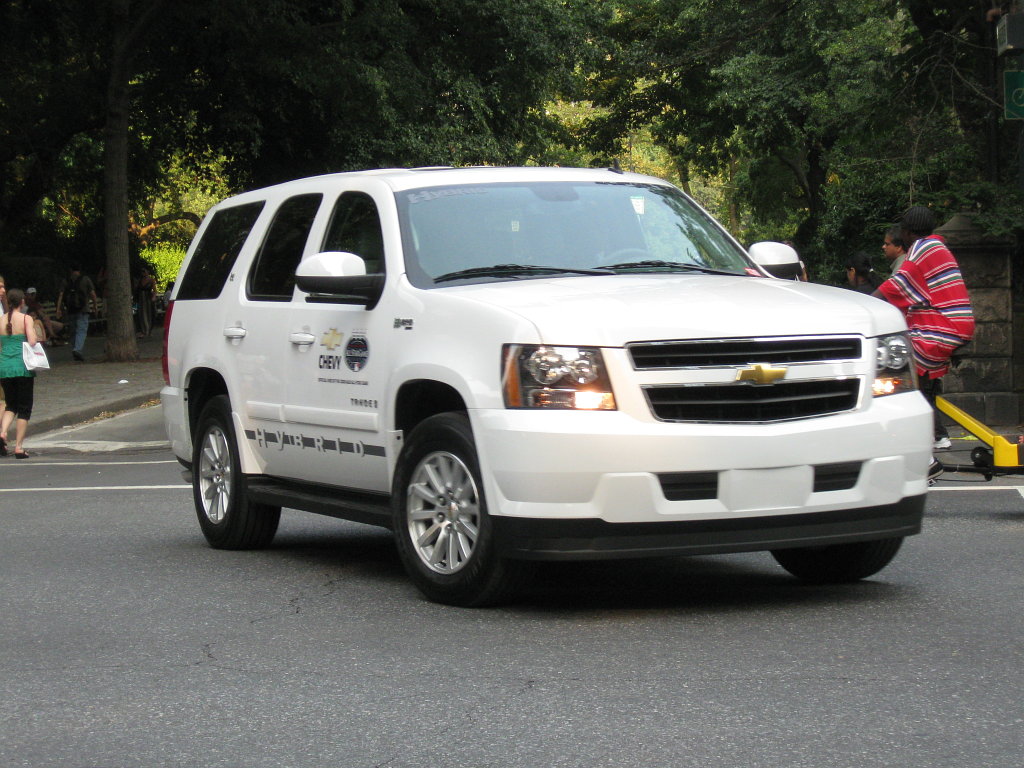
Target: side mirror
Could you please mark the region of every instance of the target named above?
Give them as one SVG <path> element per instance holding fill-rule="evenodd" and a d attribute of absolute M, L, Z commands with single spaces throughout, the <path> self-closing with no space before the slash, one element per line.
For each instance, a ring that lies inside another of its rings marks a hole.
<path fill-rule="evenodd" d="M 379 301 L 384 285 L 384 274 L 366 274 L 365 261 L 357 255 L 346 252 L 327 251 L 316 254 L 302 261 L 299 265 L 295 275 L 296 284 L 301 291 L 311 294 L 306 298 L 306 302 L 321 303 L 365 304 L 367 309 L 372 309 Z"/>
<path fill-rule="evenodd" d="M 752 260 L 765 270 L 775 277 L 785 279 L 798 280 L 802 279 L 804 266 L 795 249 L 788 245 L 782 243 L 767 241 L 762 241 L 749 246 L 748 253 Z"/>

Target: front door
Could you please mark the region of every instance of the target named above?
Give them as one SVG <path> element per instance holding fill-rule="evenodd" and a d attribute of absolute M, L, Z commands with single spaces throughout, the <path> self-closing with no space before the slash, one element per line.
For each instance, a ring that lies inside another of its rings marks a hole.
<path fill-rule="evenodd" d="M 292 349 L 286 396 L 285 417 L 301 447 L 292 448 L 302 461 L 302 477 L 311 481 L 369 491 L 388 491 L 387 432 L 383 417 L 391 360 L 385 343 L 392 321 L 380 307 L 368 310 L 363 305 L 308 302 L 299 291 L 300 319 L 292 322 L 292 331 L 313 336 L 310 345 Z M 364 258 L 368 274 L 385 272 L 385 249 L 378 202 L 370 192 L 350 190 L 340 195 L 333 207 L 320 248 L 311 251 L 346 251 Z"/>

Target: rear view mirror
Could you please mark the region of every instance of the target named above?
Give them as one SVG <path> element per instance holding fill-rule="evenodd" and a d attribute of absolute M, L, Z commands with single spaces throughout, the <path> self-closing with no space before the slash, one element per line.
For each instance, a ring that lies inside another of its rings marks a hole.
<path fill-rule="evenodd" d="M 384 274 L 366 274 L 365 261 L 357 255 L 347 252 L 329 251 L 316 254 L 302 261 L 296 271 L 296 284 L 300 290 L 310 294 L 307 298 L 307 302 L 358 304 L 365 304 L 368 309 L 373 309 L 380 297 L 384 284 Z"/>
<path fill-rule="evenodd" d="M 779 242 L 763 241 L 752 244 L 748 250 L 748 254 L 755 263 L 774 277 L 785 279 L 799 280 L 803 278 L 803 272 L 804 266 L 795 249 L 788 245 Z"/>

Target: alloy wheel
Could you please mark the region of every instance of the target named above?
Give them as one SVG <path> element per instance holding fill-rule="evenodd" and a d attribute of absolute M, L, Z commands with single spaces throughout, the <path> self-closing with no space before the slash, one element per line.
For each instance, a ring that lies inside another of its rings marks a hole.
<path fill-rule="evenodd" d="M 480 520 L 479 493 L 472 473 L 459 457 L 449 452 L 439 451 L 425 456 L 415 468 L 407 490 L 406 509 L 408 529 L 414 549 L 423 563 L 433 571 L 442 574 L 452 574 L 462 569 L 470 560 L 478 539 Z"/>
<path fill-rule="evenodd" d="M 231 497 L 231 457 L 227 437 L 221 428 L 214 426 L 205 435 L 202 446 L 199 470 L 199 480 L 204 513 L 209 521 L 215 524 L 223 521 L 230 507 Z"/>

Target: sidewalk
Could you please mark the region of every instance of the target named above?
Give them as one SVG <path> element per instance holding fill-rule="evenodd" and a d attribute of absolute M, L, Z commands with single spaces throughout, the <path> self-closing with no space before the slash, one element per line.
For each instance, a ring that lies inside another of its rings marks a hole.
<path fill-rule="evenodd" d="M 84 353 L 87 362 L 73 362 L 70 346 L 46 348 L 52 369 L 37 372 L 34 390 L 34 410 L 29 426 L 30 434 L 35 436 L 86 421 L 102 414 L 130 409 L 158 398 L 163 382 L 161 366 L 162 328 L 155 328 L 149 337 L 138 340 L 139 360 L 126 363 L 103 363 L 105 336 L 87 337 Z"/>

